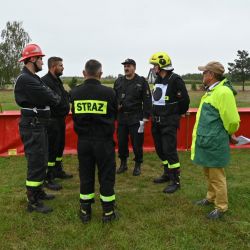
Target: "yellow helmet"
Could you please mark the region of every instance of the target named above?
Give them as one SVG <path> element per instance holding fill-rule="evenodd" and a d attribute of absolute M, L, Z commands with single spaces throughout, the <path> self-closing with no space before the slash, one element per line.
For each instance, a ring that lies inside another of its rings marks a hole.
<path fill-rule="evenodd" d="M 160 68 L 166 70 L 173 70 L 174 68 L 172 66 L 171 60 L 167 53 L 163 52 L 158 52 L 154 54 L 150 57 L 149 62 L 151 63 L 149 64 L 158 65 L 159 65 Z"/>

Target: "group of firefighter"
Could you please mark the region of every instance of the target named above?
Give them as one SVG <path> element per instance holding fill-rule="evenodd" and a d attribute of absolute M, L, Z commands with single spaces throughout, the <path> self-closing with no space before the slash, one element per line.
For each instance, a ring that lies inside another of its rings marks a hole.
<path fill-rule="evenodd" d="M 49 57 L 48 62 L 48 73 L 41 78 L 36 73 L 42 70 L 44 54 L 38 44 L 29 44 L 22 50 L 22 56 L 19 61 L 24 63 L 23 69 L 15 82 L 15 100 L 21 108 L 21 118 L 19 124 L 20 135 L 23 143 L 28 166 L 26 183 L 27 195 L 27 210 L 47 213 L 53 210 L 42 201 L 54 199 L 54 195 L 45 192 L 44 187 L 53 190 L 60 190 L 63 186 L 56 182 L 56 178 L 68 179 L 74 176 L 64 171 L 62 161 L 65 142 L 65 120 L 71 106 L 74 129 L 78 137 L 77 144 L 80 184 L 80 203 L 79 216 L 83 223 L 87 223 L 91 220 L 92 212 L 91 207 L 95 199 L 95 172 L 97 166 L 100 189 L 100 199 L 103 211 L 102 219 L 104 223 L 116 220 L 119 216 L 116 209 L 114 184 L 116 174 L 121 174 L 128 170 L 127 160 L 129 156 L 128 144 L 130 139 L 134 155 L 134 162 L 133 176 L 140 176 L 142 171 L 144 131 L 145 124 L 151 120 L 151 129 L 156 152 L 162 163 L 163 173 L 152 181 L 156 183 L 168 183 L 163 192 L 169 194 L 176 192 L 180 187 L 180 163 L 177 151 L 177 131 L 179 127 L 181 115 L 185 115 L 189 107 L 190 99 L 184 81 L 179 75 L 175 74 L 170 57 L 164 52 L 159 52 L 152 55 L 149 60 L 156 78 L 152 91 L 145 78 L 136 74 L 136 62 L 129 58 L 122 62 L 124 69 L 124 76 L 119 76 L 116 80 L 112 89 L 101 84 L 102 65 L 99 61 L 92 59 L 87 61 L 83 70 L 84 82 L 75 87 L 68 93 L 64 88 L 60 77 L 63 73 L 63 59 L 59 57 Z M 229 140 L 239 126 L 239 119 L 231 84 L 223 77 L 224 67 L 218 62 L 211 62 L 204 66 L 199 68 L 203 73 L 203 80 L 206 90 L 199 109 L 193 135 L 192 154 L 191 158 L 196 163 L 204 166 L 204 170 L 208 183 L 208 192 L 206 198 L 198 201 L 197 205 L 206 205 L 215 204 L 215 208 L 207 217 L 211 219 L 220 219 L 227 209 L 227 197 L 226 180 L 224 169 L 228 162 L 229 154 Z M 113 137 L 115 129 L 115 120 L 117 120 L 118 154 L 121 163 L 116 170 L 115 147 Z M 223 140 L 225 145 L 221 141 L 218 149 L 215 140 Z M 226 105 L 231 106 L 230 112 L 225 111 Z M 215 153 L 220 158 L 214 158 Z"/>

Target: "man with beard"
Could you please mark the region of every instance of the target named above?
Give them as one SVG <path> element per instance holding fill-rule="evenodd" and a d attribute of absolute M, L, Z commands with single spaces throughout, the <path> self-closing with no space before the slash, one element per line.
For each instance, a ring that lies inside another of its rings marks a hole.
<path fill-rule="evenodd" d="M 127 164 L 127 159 L 129 155 L 128 144 L 129 136 L 130 136 L 135 157 L 134 159 L 135 163 L 133 174 L 135 176 L 141 175 L 141 164 L 143 161 L 144 124 L 149 118 L 152 104 L 151 99 L 151 95 L 150 91 L 149 86 L 145 78 L 140 76 L 135 73 L 136 67 L 136 62 L 132 59 L 127 59 L 121 64 L 125 66 L 124 67 L 125 76 L 120 77 L 115 81 L 114 88 L 116 95 L 118 103 L 118 151 L 121 162 L 119 169 L 117 170 L 117 174 L 120 174 L 124 172 L 128 169 Z"/>
<path fill-rule="evenodd" d="M 49 71 L 46 75 L 42 77 L 42 81 L 51 89 L 61 97 L 60 103 L 55 107 L 51 107 L 51 118 L 48 127 L 48 164 L 47 177 L 45 182 L 45 186 L 50 189 L 55 190 L 59 190 L 63 187 L 61 185 L 55 182 L 55 178 L 67 179 L 74 177 L 70 174 L 68 174 L 63 170 L 62 159 L 63 153 L 65 145 L 65 130 L 66 126 L 65 123 L 65 119 L 70 110 L 68 93 L 64 90 L 63 84 L 60 77 L 63 73 L 64 68 L 62 58 L 58 57 L 50 57 L 48 60 L 48 65 Z"/>
<path fill-rule="evenodd" d="M 180 171 L 180 164 L 177 151 L 177 129 L 179 126 L 180 116 L 188 111 L 189 103 L 189 97 L 184 82 L 180 76 L 174 73 L 170 57 L 164 52 L 158 52 L 151 56 L 150 63 L 154 65 L 153 70 L 157 76 L 152 93 L 153 104 L 152 109 L 152 133 L 157 154 L 161 160 L 164 167 L 164 171 L 162 175 L 154 180 L 154 183 L 162 183 L 170 181 L 169 185 L 162 191 L 166 193 L 172 193 L 180 188 L 180 181 L 179 177 Z"/>
<path fill-rule="evenodd" d="M 26 184 L 28 205 L 26 209 L 30 212 L 35 211 L 42 213 L 47 213 L 52 211 L 52 209 L 44 205 L 40 200 L 49 200 L 54 198 L 54 195 L 46 194 L 42 188 L 46 173 L 46 168 L 48 157 L 48 140 L 46 127 L 50 116 L 50 107 L 58 105 L 61 100 L 60 96 L 55 93 L 42 82 L 39 76 L 34 74 L 42 70 L 43 63 L 42 58 L 44 55 L 39 46 L 35 44 L 29 44 L 22 50 L 22 56 L 19 62 L 24 62 L 23 72 L 16 78 L 14 91 L 16 103 L 21 107 L 21 119 L 19 123 L 19 130 L 22 141 L 24 145 L 24 149 L 28 164 Z"/>

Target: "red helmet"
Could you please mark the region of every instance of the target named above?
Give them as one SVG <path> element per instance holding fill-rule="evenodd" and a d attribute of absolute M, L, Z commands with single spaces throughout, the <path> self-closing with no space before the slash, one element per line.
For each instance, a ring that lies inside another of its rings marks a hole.
<path fill-rule="evenodd" d="M 21 62 L 28 58 L 32 57 L 41 56 L 45 56 L 42 51 L 40 47 L 36 44 L 29 44 L 25 47 L 24 48 L 22 52 L 22 56 L 19 60 L 19 62 Z"/>

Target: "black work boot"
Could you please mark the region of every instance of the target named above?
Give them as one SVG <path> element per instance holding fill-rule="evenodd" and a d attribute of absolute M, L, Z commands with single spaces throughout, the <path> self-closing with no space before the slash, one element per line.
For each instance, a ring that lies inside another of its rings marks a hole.
<path fill-rule="evenodd" d="M 121 159 L 121 163 L 119 168 L 116 173 L 119 174 L 123 173 L 123 172 L 127 171 L 128 167 L 127 166 L 127 159 Z"/>
<path fill-rule="evenodd" d="M 47 173 L 47 176 L 44 182 L 44 186 L 49 189 L 52 190 L 57 191 L 62 189 L 62 185 L 59 184 L 55 181 L 54 176 L 54 171 L 49 170 Z"/>
<path fill-rule="evenodd" d="M 81 202 L 80 205 L 80 212 L 79 210 L 80 214 L 79 215 L 81 220 L 84 224 L 88 223 L 91 219 L 91 203 L 89 202 L 85 203 Z"/>
<path fill-rule="evenodd" d="M 135 162 L 135 166 L 133 172 L 133 176 L 139 176 L 141 173 L 141 163 Z"/>
<path fill-rule="evenodd" d="M 27 190 L 27 200 L 28 202 L 27 207 L 27 211 L 30 212 L 36 211 L 37 212 L 46 214 L 53 211 L 53 209 L 44 205 L 37 197 L 38 195 L 37 191 Z"/>
<path fill-rule="evenodd" d="M 111 202 L 102 202 L 103 212 L 102 222 L 105 223 L 109 223 L 113 221 L 118 219 L 118 216 L 116 210 L 115 212 L 114 203 L 113 201 Z"/>
<path fill-rule="evenodd" d="M 55 198 L 55 195 L 51 194 L 47 194 L 43 189 L 39 189 L 37 192 L 37 199 L 40 200 L 51 200 Z"/>
<path fill-rule="evenodd" d="M 162 175 L 158 177 L 153 180 L 154 183 L 159 184 L 164 183 L 170 181 L 170 179 L 168 173 L 168 164 L 164 164 L 164 171 Z"/>
<path fill-rule="evenodd" d="M 56 161 L 55 165 L 55 169 L 54 178 L 67 179 L 69 179 L 73 177 L 73 175 L 65 172 L 63 169 L 63 165 L 61 161 Z"/>
<path fill-rule="evenodd" d="M 180 189 L 180 176 L 179 176 L 180 174 L 179 169 L 173 169 L 169 170 L 169 172 L 170 184 L 162 191 L 165 193 L 173 193 L 179 189 Z"/>

